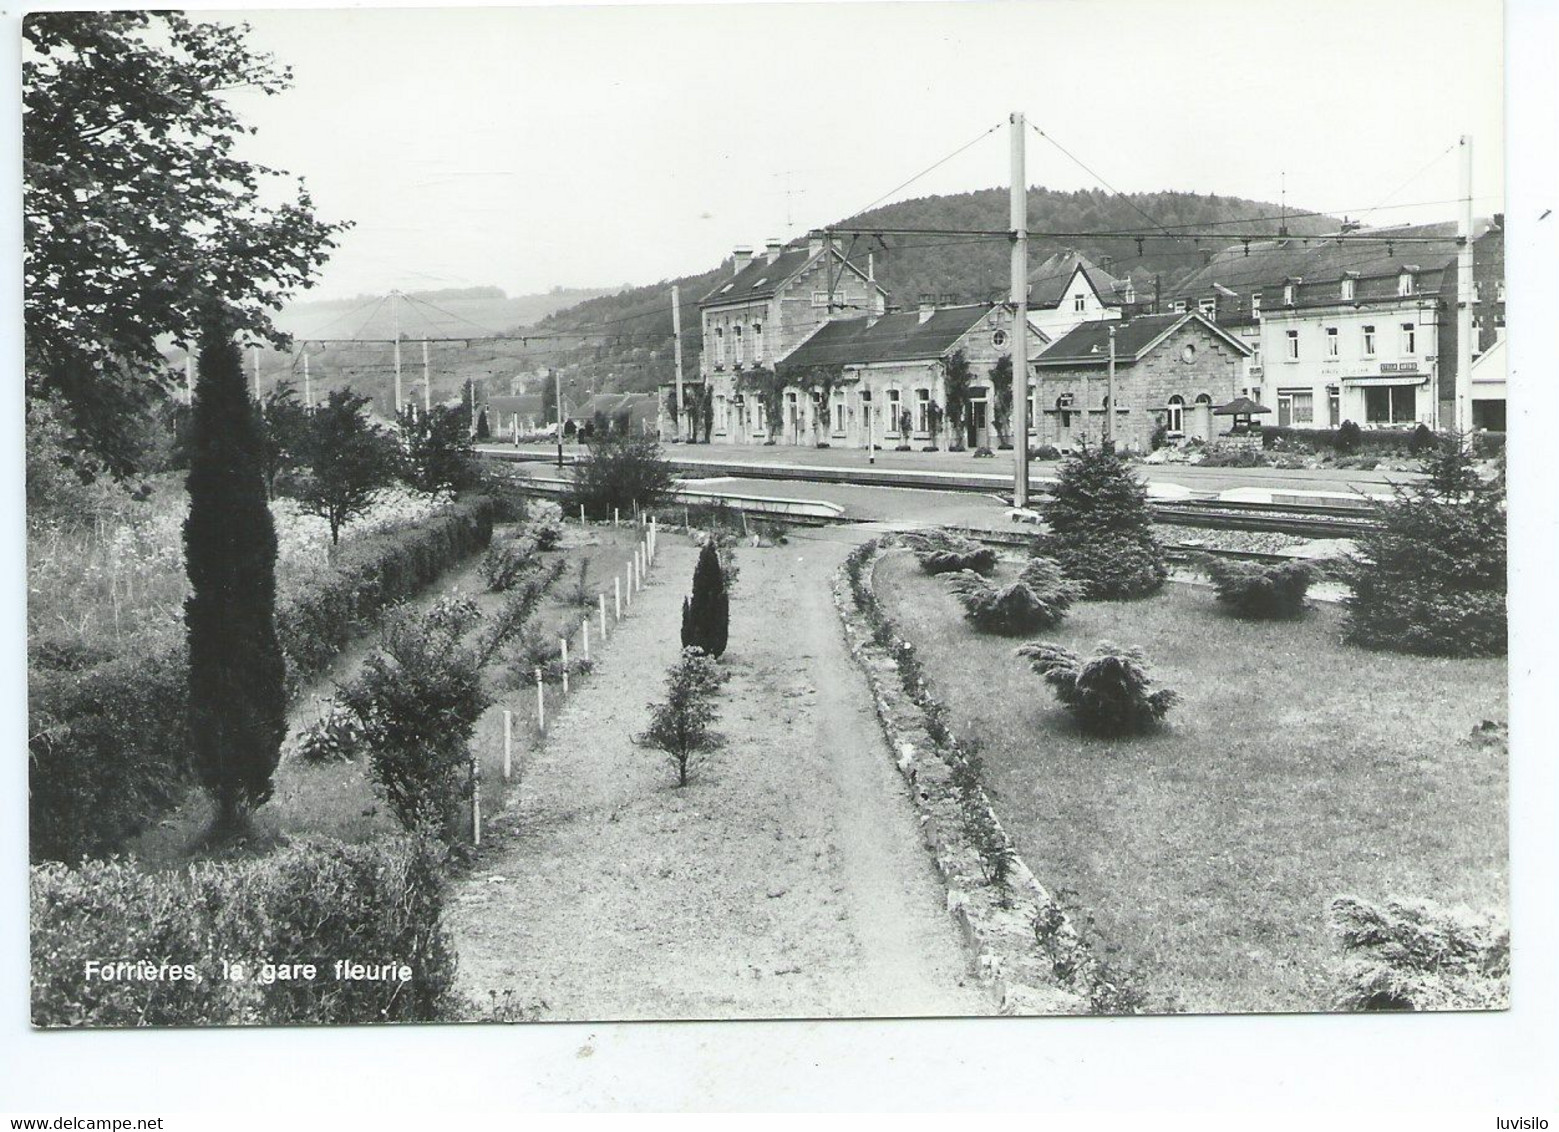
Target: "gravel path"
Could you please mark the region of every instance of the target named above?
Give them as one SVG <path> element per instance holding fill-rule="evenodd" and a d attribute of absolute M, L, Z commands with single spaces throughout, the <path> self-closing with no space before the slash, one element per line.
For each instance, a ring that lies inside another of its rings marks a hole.
<path fill-rule="evenodd" d="M 877 726 L 866 685 L 847 655 L 828 583 L 857 531 L 807 531 L 779 549 L 740 548 L 721 725 L 727 745 L 695 770 L 690 786 L 678 790 L 666 759 L 631 744 L 676 652 L 680 603 L 696 555 L 684 541 L 665 536 L 652 580 L 599 658 L 592 677 L 555 720 L 551 736 L 492 825 L 483 855 L 453 894 L 450 922 L 460 957 L 462 990 L 481 1001 L 505 995 L 529 1017 L 553 1020 L 989 1014 L 995 1005 L 967 974 L 967 960 L 907 799 Z"/>

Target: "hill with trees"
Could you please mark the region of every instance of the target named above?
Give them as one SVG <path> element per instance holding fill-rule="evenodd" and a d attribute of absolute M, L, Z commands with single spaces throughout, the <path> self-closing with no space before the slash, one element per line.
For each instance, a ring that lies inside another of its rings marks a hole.
<path fill-rule="evenodd" d="M 1028 205 L 1031 228 L 1067 231 L 1120 231 L 1164 233 L 1138 244 L 1134 238 L 1033 238 L 1029 245 L 1034 266 L 1052 253 L 1076 249 L 1118 276 L 1131 275 L 1141 298 L 1151 299 L 1155 283 L 1167 292 L 1225 244 L 1173 236 L 1177 231 L 1222 229 L 1278 233 L 1280 206 L 1241 198 L 1171 191 L 1120 195 L 1102 190 L 1062 191 L 1031 187 Z M 696 373 L 701 339 L 696 303 L 733 269 L 730 257 L 711 270 L 586 300 L 549 315 L 531 328 L 539 333 L 579 332 L 577 342 L 552 340 L 546 349 L 547 363 L 561 368 L 565 385 L 608 392 L 650 391 L 673 376 L 671 287 L 682 287 L 684 372 Z M 852 259 L 864 266 L 869 253 L 894 306 L 913 307 L 923 293 L 962 303 L 1005 298 L 1009 269 L 1007 240 L 960 237 L 890 237 L 845 241 Z M 1000 229 L 1008 225 L 1008 191 L 995 188 L 960 194 L 924 197 L 887 205 L 839 222 L 854 227 L 966 229 Z M 1338 230 L 1337 218 L 1290 211 L 1286 225 L 1296 237 Z"/>

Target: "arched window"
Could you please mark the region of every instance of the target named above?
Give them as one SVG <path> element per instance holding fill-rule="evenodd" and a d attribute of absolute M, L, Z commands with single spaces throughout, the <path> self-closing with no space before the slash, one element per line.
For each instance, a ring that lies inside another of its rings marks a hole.
<path fill-rule="evenodd" d="M 1183 433 L 1183 415 L 1184 401 L 1183 397 L 1177 394 L 1170 397 L 1167 406 L 1167 430 L 1171 433 Z"/>
<path fill-rule="evenodd" d="M 1199 406 L 1204 405 L 1211 405 L 1212 400 L 1209 394 L 1205 393 L 1200 393 L 1195 398 L 1195 404 Z"/>

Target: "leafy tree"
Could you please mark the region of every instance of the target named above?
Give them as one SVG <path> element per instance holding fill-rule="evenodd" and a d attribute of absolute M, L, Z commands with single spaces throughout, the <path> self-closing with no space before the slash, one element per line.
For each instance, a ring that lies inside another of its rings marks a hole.
<path fill-rule="evenodd" d="M 276 498 L 278 478 L 285 472 L 301 466 L 308 447 L 308 411 L 297 397 L 294 387 L 288 382 L 282 382 L 260 400 L 259 411 L 263 451 L 263 471 L 268 497 Z"/>
<path fill-rule="evenodd" d="M 396 454 L 393 442 L 368 420 L 363 410 L 370 399 L 345 390 L 331 390 L 326 404 L 310 412 L 307 442 L 307 471 L 300 486 L 300 499 L 307 512 L 324 517 L 330 525 L 332 546 L 338 545 L 341 529 L 352 520 L 366 513 L 395 473 Z"/>
<path fill-rule="evenodd" d="M 992 422 L 997 431 L 1000 445 L 1011 444 L 1010 425 L 1011 421 L 1013 388 L 1011 354 L 1001 356 L 987 373 L 993 390 Z"/>
<path fill-rule="evenodd" d="M 718 748 L 723 738 L 712 729 L 717 717 L 715 698 L 725 679 L 725 673 L 714 659 L 695 647 L 686 648 L 668 673 L 666 702 L 649 704 L 651 714 L 650 727 L 635 740 L 641 745 L 664 751 L 676 767 L 679 787 L 687 786 L 691 764 L 695 756 Z"/>
<path fill-rule="evenodd" d="M 234 332 L 284 346 L 269 313 L 298 288 L 307 287 L 346 224 L 320 222 L 301 180 L 290 200 L 271 205 L 281 173 L 234 157 L 234 143 L 247 131 L 222 96 L 239 87 L 275 94 L 290 85 L 290 72 L 246 44 L 247 27 L 197 23 L 176 12 L 32 12 L 24 21 L 23 107 L 24 263 L 27 390 L 30 396 L 57 395 L 68 408 L 70 424 L 82 443 L 119 476 L 138 467 L 135 426 L 170 385 L 158 346 L 164 336 L 191 347 L 208 301 L 221 299 Z"/>
<path fill-rule="evenodd" d="M 436 406 L 429 412 L 421 412 L 414 406 L 406 406 L 397 418 L 403 475 L 407 482 L 420 491 L 430 493 L 445 489 L 459 490 L 469 485 L 476 477 L 475 452 L 465 410 L 450 406 Z"/>
<path fill-rule="evenodd" d="M 664 457 L 657 439 L 651 436 L 600 435 L 589 442 L 585 455 L 574 463 L 570 508 L 585 507 L 588 513 L 608 519 L 614 512 L 631 513 L 636 505 L 641 510 L 654 509 L 668 498 L 674 479 L 670 466 Z"/>
<path fill-rule="evenodd" d="M 1368 647 L 1443 656 L 1502 656 L 1507 650 L 1506 572 L 1507 563 L 1505 479 L 1502 468 L 1488 480 L 1480 476 L 1462 437 L 1452 437 L 1419 461 L 1427 479 L 1416 485 L 1395 485 L 1393 498 L 1374 507 L 1378 527 L 1357 537 L 1355 553 L 1346 560 L 1343 574 L 1353 590 L 1347 599 L 1349 640 Z"/>
<path fill-rule="evenodd" d="M 1120 455 L 1097 448 L 1085 448 L 1062 463 L 1055 487 L 1040 508 L 1049 530 L 1048 550 L 1068 576 L 1082 583 L 1087 598 L 1102 599 L 1141 597 L 1158 590 L 1167 578 L 1167 568 L 1149 510 L 1145 484 L 1136 477 Z"/>
<path fill-rule="evenodd" d="M 693 575 L 691 596 L 684 600 L 681 628 L 681 641 L 684 648 L 696 647 L 716 659 L 723 655 L 728 643 L 729 600 L 726 582 L 715 539 L 711 538 L 703 544 Z"/>
<path fill-rule="evenodd" d="M 960 349 L 954 352 L 947 360 L 944 373 L 944 396 L 947 420 L 952 440 L 949 444 L 974 444 L 972 413 L 970 411 L 970 396 L 973 372 L 964 351 Z"/>
<path fill-rule="evenodd" d="M 189 719 L 194 763 L 200 779 L 217 803 L 219 828 L 229 830 L 271 795 L 271 779 L 286 731 L 285 665 L 274 623 L 277 539 L 263 483 L 263 442 L 242 373 L 241 355 L 225 322 L 213 316 L 202 343 L 194 402 L 194 430 L 188 486 L 190 508 L 184 527 L 185 558 L 192 591 L 185 604 L 189 665 Z"/>

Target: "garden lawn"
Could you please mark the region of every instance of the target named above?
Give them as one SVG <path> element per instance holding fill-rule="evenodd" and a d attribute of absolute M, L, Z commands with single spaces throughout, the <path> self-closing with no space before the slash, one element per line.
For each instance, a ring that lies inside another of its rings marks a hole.
<path fill-rule="evenodd" d="M 1474 744 L 1469 733 L 1482 719 L 1507 719 L 1504 660 L 1442 660 L 1370 652 L 1341 644 L 1342 609 L 1319 606 L 1298 623 L 1248 623 L 1223 613 L 1207 588 L 1173 584 L 1152 600 L 1077 605 L 1060 628 L 1037 637 L 1087 654 L 1100 639 L 1144 648 L 1157 680 L 1183 696 L 1159 733 L 1123 741 L 1080 735 L 1045 685 L 1013 651 L 1020 641 L 976 634 L 940 581 L 923 575 L 907 552 L 897 549 L 880 560 L 874 580 L 883 606 L 923 659 L 933 691 L 947 706 L 957 735 L 979 739 L 995 807 L 1039 879 L 1075 908 L 1106 958 L 1135 972 L 1155 1007 L 1197 1012 L 1298 1011 L 1328 1009 L 1338 952 L 1325 924 L 1327 904 L 1336 895 L 1426 897 L 1504 913 L 1507 896 L 1507 760 L 1503 746 Z"/>
<path fill-rule="evenodd" d="M 274 796 L 254 813 L 253 826 L 257 840 L 268 845 L 301 836 L 327 836 L 355 844 L 399 831 L 395 818 L 368 777 L 365 756 L 350 762 L 309 763 L 293 754 L 301 732 L 317 720 L 337 685 L 352 678 L 378 639 L 375 631 L 347 649 L 315 686 L 300 697 L 290 713 L 282 760 L 273 776 Z M 544 565 L 563 557 L 566 568 L 533 617 L 532 624 L 545 628 L 552 637 L 578 632 L 585 612 L 569 600 L 579 578 L 578 562 L 592 562 L 586 578 L 591 594 L 604 589 L 611 618 L 613 574 L 624 573 L 638 535 L 632 527 L 568 522 L 559 549 L 540 555 Z M 499 659 L 487 673 L 498 700 L 478 722 L 471 746 L 482 766 L 484 815 L 491 816 L 502 808 L 502 709 L 514 711 L 514 760 L 523 763 L 537 745 L 534 676 L 513 673 L 520 683 L 515 687 Z M 196 787 L 176 812 L 129 843 L 125 850 L 150 867 L 176 867 L 202 853 L 202 840 L 215 813 L 209 799 Z M 456 591 L 474 596 L 485 618 L 494 615 L 504 596 L 486 592 L 478 555 L 431 587 L 411 604 L 421 609 Z M 561 687 L 547 686 L 548 711 L 556 710 Z M 499 527 L 494 534 L 494 544 L 512 535 L 514 527 Z M 597 621 L 592 613 L 592 656 L 598 652 Z M 578 637 L 570 641 L 571 661 L 577 656 Z M 573 688 L 589 676 L 571 676 Z"/>

